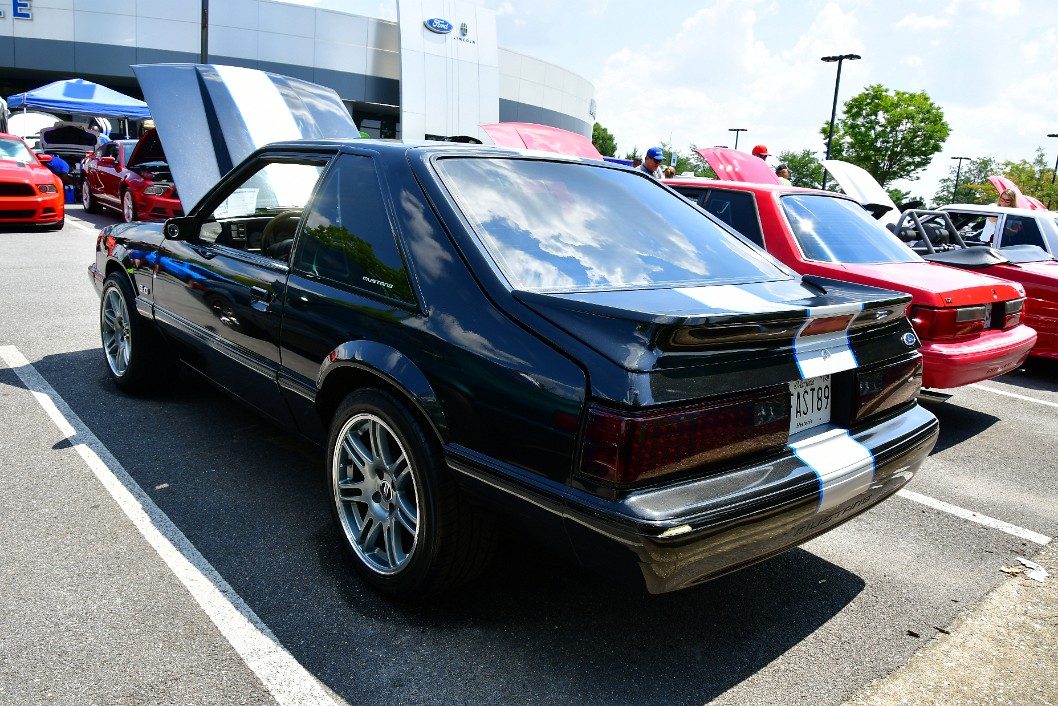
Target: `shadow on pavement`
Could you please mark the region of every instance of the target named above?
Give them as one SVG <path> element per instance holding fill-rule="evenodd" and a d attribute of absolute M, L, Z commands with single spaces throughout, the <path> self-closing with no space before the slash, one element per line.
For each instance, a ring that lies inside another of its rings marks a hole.
<path fill-rule="evenodd" d="M 497 559 L 485 576 L 453 595 L 418 605 L 397 605 L 379 598 L 358 580 L 331 524 L 322 476 L 322 453 L 267 424 L 187 370 L 164 372 L 171 378 L 165 392 L 143 399 L 119 394 L 107 376 L 99 349 L 48 357 L 34 365 L 135 479 L 306 668 L 351 703 L 641 703 L 700 704 L 710 701 L 778 658 L 830 620 L 865 589 L 860 577 L 800 549 L 688 590 L 656 597 L 618 587 L 508 536 Z M 994 419 L 968 417 L 942 424 L 942 429 L 977 427 Z M 868 636 L 850 636 L 850 644 L 869 650 Z M 969 414 L 953 406 L 948 414 Z"/>
<path fill-rule="evenodd" d="M 1022 367 L 1015 371 L 993 379 L 986 382 L 991 383 L 1001 383 L 1029 390 L 1045 392 L 1058 392 L 1058 360 L 1046 359 L 1033 357 L 1028 359 Z"/>
<path fill-rule="evenodd" d="M 927 399 L 920 399 L 920 404 L 934 414 L 940 422 L 940 431 L 938 440 L 931 454 L 936 454 L 959 444 L 982 432 L 1001 420 L 996 416 L 961 406 L 957 403 L 956 398 L 946 402 L 940 402 Z"/>

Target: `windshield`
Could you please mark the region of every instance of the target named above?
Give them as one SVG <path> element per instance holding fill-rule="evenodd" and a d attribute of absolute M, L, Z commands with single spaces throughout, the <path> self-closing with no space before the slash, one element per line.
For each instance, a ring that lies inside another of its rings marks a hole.
<path fill-rule="evenodd" d="M 923 261 L 918 255 L 874 219 L 860 205 L 846 199 L 812 194 L 795 194 L 781 197 L 781 202 L 796 239 L 807 259 L 833 263 L 867 264 Z"/>
<path fill-rule="evenodd" d="M 10 159 L 25 162 L 32 162 L 36 161 L 34 156 L 21 140 L 7 138 L 5 139 L 0 139 L 0 159 Z"/>
<path fill-rule="evenodd" d="M 436 162 L 442 178 L 497 265 L 514 288 L 533 291 L 574 291 L 785 279 L 789 277 L 766 254 L 732 235 L 691 205 L 650 178 L 626 171 L 578 163 L 523 159 L 444 158 Z"/>

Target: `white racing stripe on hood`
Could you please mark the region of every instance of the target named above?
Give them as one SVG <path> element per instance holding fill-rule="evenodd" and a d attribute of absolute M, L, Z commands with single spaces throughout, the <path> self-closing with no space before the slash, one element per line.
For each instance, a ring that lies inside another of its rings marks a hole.
<path fill-rule="evenodd" d="M 805 336 L 801 333 L 816 320 L 858 313 L 862 310 L 862 304 L 849 304 L 810 308 L 808 319 L 798 332 L 794 341 L 794 352 L 797 365 L 803 379 L 845 371 L 857 367 L 858 363 L 849 343 L 848 331 L 854 317 L 850 319 L 844 330 L 828 333 Z"/>
<path fill-rule="evenodd" d="M 796 442 L 790 443 L 789 447 L 800 460 L 814 470 L 820 480 L 821 491 L 817 512 L 826 512 L 868 491 L 875 474 L 875 464 L 871 452 L 864 446 L 853 439 L 845 429 L 830 429 Z"/>
<path fill-rule="evenodd" d="M 252 141 L 255 145 L 260 146 L 273 142 L 297 139 L 302 137 L 291 111 L 279 90 L 268 75 L 257 70 L 221 65 L 214 65 L 214 69 L 222 79 L 233 99 L 239 107 Z"/>

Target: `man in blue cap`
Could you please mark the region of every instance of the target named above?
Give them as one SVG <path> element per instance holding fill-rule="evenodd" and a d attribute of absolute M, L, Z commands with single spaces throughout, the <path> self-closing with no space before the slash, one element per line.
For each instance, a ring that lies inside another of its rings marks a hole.
<path fill-rule="evenodd" d="M 663 178 L 662 163 L 664 159 L 664 153 L 660 147 L 652 147 L 647 150 L 643 163 L 637 168 L 659 180 Z"/>

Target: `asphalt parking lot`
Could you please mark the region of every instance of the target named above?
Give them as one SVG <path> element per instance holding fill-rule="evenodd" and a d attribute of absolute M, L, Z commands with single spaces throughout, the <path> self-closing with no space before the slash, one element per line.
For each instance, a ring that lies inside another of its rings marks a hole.
<path fill-rule="evenodd" d="M 270 426 L 184 370 L 166 371 L 173 383 L 155 397 L 125 397 L 110 384 L 99 347 L 98 299 L 86 275 L 98 226 L 115 220 L 71 206 L 63 232 L 0 231 L 0 458 L 0 704 L 455 704 L 526 703 L 629 704 L 1058 703 L 1054 537 L 1058 531 L 1058 362 L 1032 361 L 1016 373 L 956 391 L 948 402 L 927 404 L 941 421 L 941 441 L 906 491 L 834 531 L 782 556 L 689 590 L 655 597 L 612 586 L 508 536 L 490 573 L 452 597 L 415 607 L 382 601 L 356 579 L 329 522 L 319 453 Z M 1026 577 L 1018 557 L 1048 564 L 1052 574 L 1042 582 Z"/>

